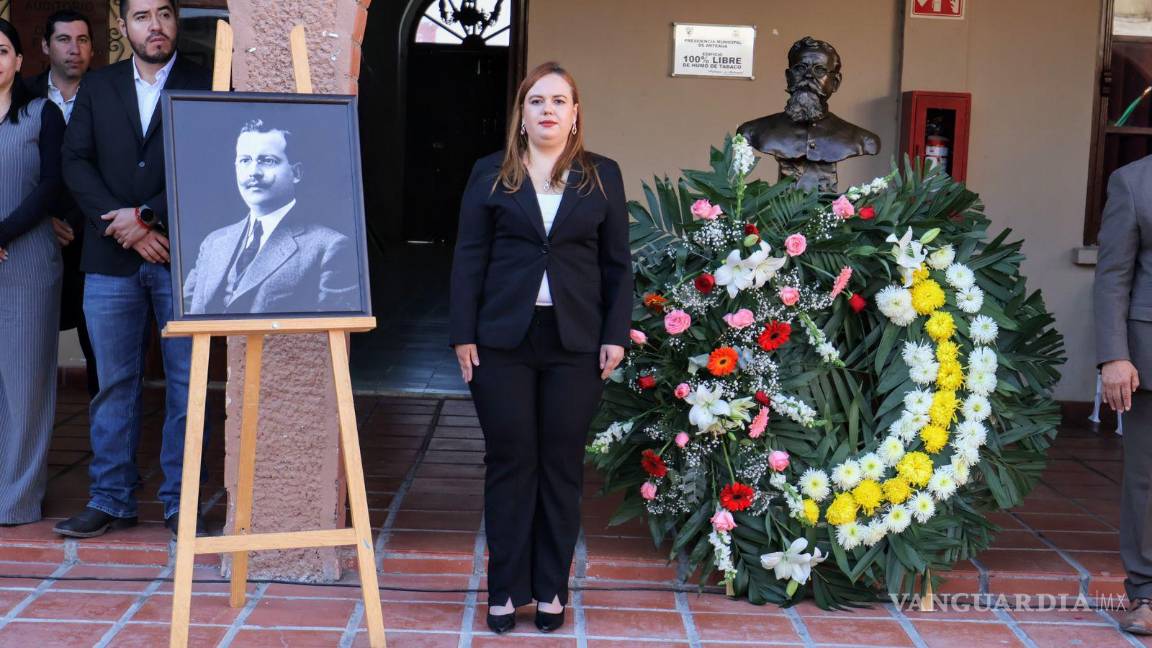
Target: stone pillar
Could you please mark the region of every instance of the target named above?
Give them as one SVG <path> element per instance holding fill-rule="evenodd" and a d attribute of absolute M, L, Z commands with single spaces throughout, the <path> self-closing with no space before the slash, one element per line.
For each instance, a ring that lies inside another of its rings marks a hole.
<path fill-rule="evenodd" d="M 270 336 L 265 342 L 253 506 L 252 529 L 256 533 L 343 527 L 344 523 L 336 403 L 326 336 L 322 335 Z M 230 20 L 234 30 L 233 85 L 237 91 L 294 92 L 294 85 L 288 35 L 295 24 L 305 25 L 313 87 L 316 93 L 349 94 L 356 93 L 362 39 L 370 0 L 229 0 Z M 250 562 L 251 578 L 278 578 L 322 581 L 340 578 L 337 550 L 330 548 L 255 553 Z M 245 338 L 229 339 L 226 440 L 226 484 L 229 495 L 228 530 L 233 529 L 245 347 Z M 231 567 L 226 558 L 225 573 Z"/>

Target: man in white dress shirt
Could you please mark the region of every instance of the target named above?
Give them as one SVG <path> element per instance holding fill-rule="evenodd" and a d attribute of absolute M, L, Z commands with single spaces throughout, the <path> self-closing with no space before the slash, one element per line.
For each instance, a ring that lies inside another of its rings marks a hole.
<path fill-rule="evenodd" d="M 255 120 L 245 123 L 237 137 L 234 162 L 238 190 L 250 212 L 241 220 L 210 232 L 201 243 L 195 264 L 183 284 L 185 313 L 199 315 L 265 313 L 333 312 L 356 310 L 360 304 L 358 262 L 349 237 L 316 222 L 324 217 L 301 213 L 297 206 L 296 187 L 304 178 L 302 163 L 291 158 L 291 131 Z"/>

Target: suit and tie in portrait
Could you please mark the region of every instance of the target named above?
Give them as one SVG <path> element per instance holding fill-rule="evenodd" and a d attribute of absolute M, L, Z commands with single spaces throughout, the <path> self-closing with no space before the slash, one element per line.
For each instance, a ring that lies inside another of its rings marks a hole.
<path fill-rule="evenodd" d="M 249 210 L 247 215 L 233 223 L 210 232 L 199 245 L 195 261 L 183 283 L 184 314 L 194 315 L 321 312 L 347 311 L 360 309 L 359 265 L 348 260 L 357 258 L 350 237 L 321 224 L 325 215 L 305 212 L 297 203 L 296 191 L 305 176 L 302 163 L 292 158 L 291 131 L 254 120 L 245 124 L 236 140 L 235 174 L 238 190 Z"/>

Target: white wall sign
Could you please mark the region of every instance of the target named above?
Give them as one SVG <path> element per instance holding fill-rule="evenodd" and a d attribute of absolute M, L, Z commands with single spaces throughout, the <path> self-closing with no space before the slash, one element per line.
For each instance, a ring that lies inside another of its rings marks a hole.
<path fill-rule="evenodd" d="M 754 79 L 753 57 L 756 28 L 751 26 L 673 23 L 673 49 L 672 76 L 694 76 Z"/>

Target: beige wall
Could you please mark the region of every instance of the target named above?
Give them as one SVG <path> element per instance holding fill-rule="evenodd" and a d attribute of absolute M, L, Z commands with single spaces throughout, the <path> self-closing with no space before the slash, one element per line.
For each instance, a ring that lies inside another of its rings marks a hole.
<path fill-rule="evenodd" d="M 570 2 L 534 0 L 529 19 L 528 64 L 555 58 L 567 66 L 580 82 L 589 147 L 621 162 L 630 197 L 641 198 L 640 182 L 660 173 L 675 176 L 680 168 L 707 166 L 707 149 L 744 120 L 780 110 L 785 100 L 782 75 L 788 45 L 806 34 L 834 43 L 844 61 L 844 83 L 830 103 L 836 114 L 879 133 L 884 145 L 879 156 L 841 164 L 841 187 L 885 173 L 898 144 L 899 95 L 904 90 L 969 91 L 973 98 L 968 184 L 982 196 L 995 228 L 1010 227 L 1027 241 L 1025 271 L 1033 288 L 1041 288 L 1067 342 L 1069 360 L 1056 396 L 1065 400 L 1091 400 L 1094 381 L 1090 318 L 1086 316 L 1092 270 L 1072 264 L 1072 249 L 1080 245 L 1085 201 L 1093 85 L 1100 4 L 1097 0 L 1064 0 L 1056 11 L 1048 0 L 969 0 L 963 21 L 904 17 L 906 0 L 835 0 L 804 4 L 774 0 L 736 0 L 707 4 L 685 0 L 582 0 L 578 12 Z M 671 21 L 758 25 L 754 81 L 669 78 Z M 759 174 L 774 179 L 775 164 L 766 160 Z"/>

